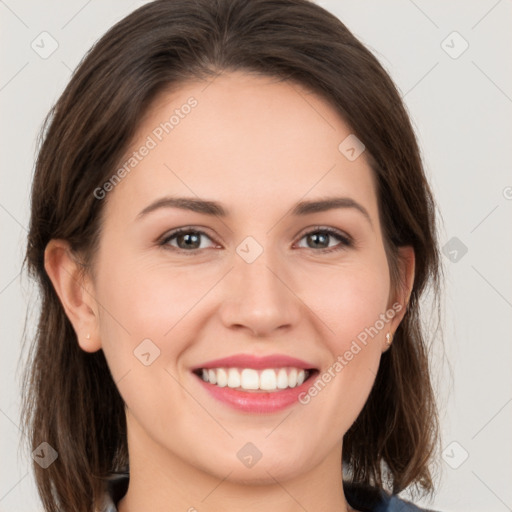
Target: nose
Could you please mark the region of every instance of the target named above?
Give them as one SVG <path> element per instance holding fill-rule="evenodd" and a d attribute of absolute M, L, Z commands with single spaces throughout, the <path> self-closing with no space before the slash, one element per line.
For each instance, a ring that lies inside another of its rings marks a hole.
<path fill-rule="evenodd" d="M 276 331 L 289 329 L 298 323 L 301 313 L 301 302 L 293 289 L 290 273 L 284 270 L 284 266 L 275 258 L 269 258 L 270 251 L 266 250 L 253 262 L 248 263 L 236 253 L 234 257 L 234 267 L 225 280 L 220 311 L 221 320 L 226 328 L 249 331 L 254 337 L 266 337 L 275 335 Z"/>

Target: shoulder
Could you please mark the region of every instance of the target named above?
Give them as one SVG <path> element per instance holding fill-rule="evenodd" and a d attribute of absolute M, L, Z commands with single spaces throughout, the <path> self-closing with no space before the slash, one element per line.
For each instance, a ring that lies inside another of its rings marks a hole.
<path fill-rule="evenodd" d="M 396 495 L 391 495 L 380 489 L 360 484 L 356 484 L 344 481 L 343 484 L 345 496 L 350 506 L 361 512 L 437 512 L 431 509 L 421 508 L 406 500 L 400 498 Z"/>

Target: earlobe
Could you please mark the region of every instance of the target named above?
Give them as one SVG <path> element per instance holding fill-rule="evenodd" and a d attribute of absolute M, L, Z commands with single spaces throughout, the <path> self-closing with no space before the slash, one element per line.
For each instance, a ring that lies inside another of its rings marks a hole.
<path fill-rule="evenodd" d="M 67 241 L 63 240 L 53 239 L 47 244 L 44 255 L 44 263 L 45 269 L 61 302 L 63 308 L 75 331 L 79 345 L 85 352 L 95 352 L 101 348 L 101 342 L 99 338 L 98 319 L 98 310 L 90 281 L 84 273 L 79 262 L 73 254 Z"/>

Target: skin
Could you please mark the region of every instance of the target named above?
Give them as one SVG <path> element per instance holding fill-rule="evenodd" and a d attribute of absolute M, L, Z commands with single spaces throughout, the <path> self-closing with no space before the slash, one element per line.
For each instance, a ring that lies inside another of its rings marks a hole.
<path fill-rule="evenodd" d="M 102 349 L 126 406 L 131 477 L 128 492 L 119 505 L 120 512 L 147 511 L 260 511 L 351 510 L 343 494 L 341 465 L 343 437 L 362 409 L 373 384 L 382 353 L 387 349 L 385 333 L 395 331 L 405 312 L 405 306 L 307 405 L 296 404 L 280 412 L 268 414 L 241 413 L 209 397 L 190 369 L 211 359 L 242 353 L 258 355 L 287 354 L 313 363 L 322 373 L 350 348 L 352 341 L 396 302 L 406 305 L 413 284 L 414 254 L 411 247 L 402 247 L 404 288 L 392 290 L 378 213 L 374 177 L 364 154 L 350 162 L 337 147 L 352 132 L 328 102 L 298 85 L 240 72 L 222 74 L 208 84 L 195 82 L 160 96 L 142 120 L 130 151 L 138 149 L 155 128 L 193 95 L 199 104 L 107 195 L 99 250 L 94 259 L 94 277 L 82 277 L 65 240 L 52 240 L 45 251 L 45 265 L 84 351 L 93 352 Z M 183 196 L 218 201 L 230 212 L 225 218 L 174 208 L 161 208 L 137 219 L 139 212 L 163 196 Z M 295 202 L 340 195 L 357 201 L 368 213 L 370 221 L 356 208 L 339 208 L 297 217 L 289 213 Z M 186 249 L 176 238 L 159 247 L 158 239 L 175 228 L 190 226 L 204 231 L 199 249 Z M 315 232 L 316 226 L 331 227 L 354 239 L 350 247 L 331 235 L 318 246 L 305 234 Z M 134 357 L 134 349 L 149 337 L 161 353 L 148 367 Z M 264 252 L 249 264 L 235 250 L 248 235 L 255 239 Z M 249 441 L 262 453 L 262 458 L 250 469 L 240 462 L 236 453 Z M 324 247 L 341 249 L 326 254 Z"/>

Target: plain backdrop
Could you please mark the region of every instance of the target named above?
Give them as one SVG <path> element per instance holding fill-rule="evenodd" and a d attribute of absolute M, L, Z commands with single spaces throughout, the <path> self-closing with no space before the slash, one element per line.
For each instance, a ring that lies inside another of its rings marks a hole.
<path fill-rule="evenodd" d="M 512 510 L 512 345 L 511 341 L 512 285 L 511 255 L 512 251 L 512 61 L 510 54 L 512 39 L 512 4 L 510 0 L 453 1 L 399 0 L 395 1 L 335 0 L 318 2 L 341 19 L 377 57 L 398 85 L 414 124 L 420 143 L 426 168 L 443 217 L 440 234 L 446 276 L 443 328 L 448 365 L 435 362 L 433 369 L 441 410 L 443 446 L 436 496 L 430 507 L 446 512 L 503 512 Z M 124 0 L 84 0 L 56 1 L 0 0 L 0 54 L 1 162 L 0 213 L 1 252 L 0 283 L 1 339 L 0 460 L 0 511 L 30 512 L 41 510 L 30 467 L 30 453 L 17 449 L 23 433 L 19 427 L 21 336 L 28 308 L 37 298 L 27 278 L 20 273 L 29 219 L 30 185 L 36 151 L 36 137 L 44 117 L 66 85 L 73 70 L 90 46 L 113 24 L 143 3 Z M 28 320 L 28 331 L 34 328 L 37 308 L 34 304 Z"/>

